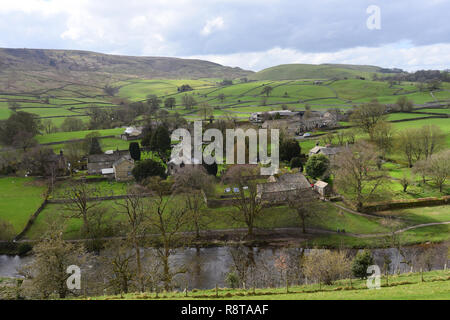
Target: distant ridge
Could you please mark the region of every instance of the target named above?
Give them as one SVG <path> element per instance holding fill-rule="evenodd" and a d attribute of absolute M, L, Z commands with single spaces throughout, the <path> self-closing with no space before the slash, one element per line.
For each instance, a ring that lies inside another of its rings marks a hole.
<path fill-rule="evenodd" d="M 349 77 L 356 77 L 354 76 L 367 77 L 374 73 L 381 72 L 382 68 L 376 66 L 362 65 L 336 64 L 322 64 L 318 65 L 310 64 L 284 64 L 265 69 L 251 75 L 249 79 L 258 80 L 285 80 L 308 79 L 325 79 Z"/>
<path fill-rule="evenodd" d="M 7 71 L 15 71 L 52 72 L 56 73 L 67 72 L 91 72 L 117 74 L 129 75 L 150 78 L 223 78 L 232 79 L 249 75 L 253 71 L 248 71 L 238 68 L 227 67 L 216 63 L 201 60 L 164 57 L 142 57 L 118 55 L 111 55 L 87 51 L 69 50 L 23 49 L 18 49 L 0 48 L 0 68 L 2 72 Z"/>

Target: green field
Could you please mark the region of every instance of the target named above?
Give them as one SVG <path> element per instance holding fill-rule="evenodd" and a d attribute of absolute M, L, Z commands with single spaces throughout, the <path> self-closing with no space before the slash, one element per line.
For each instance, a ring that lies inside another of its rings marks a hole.
<path fill-rule="evenodd" d="M 0 219 L 10 222 L 13 226 L 17 234 L 24 228 L 30 217 L 39 207 L 43 201 L 43 195 L 46 189 L 45 184 L 32 178 L 8 177 L 0 178 Z"/>

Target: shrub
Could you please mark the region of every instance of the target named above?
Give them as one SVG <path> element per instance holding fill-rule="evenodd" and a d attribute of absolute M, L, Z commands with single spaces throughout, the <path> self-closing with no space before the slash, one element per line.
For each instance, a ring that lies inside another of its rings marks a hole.
<path fill-rule="evenodd" d="M 206 169 L 207 173 L 211 175 L 216 176 L 218 171 L 218 167 L 216 162 L 212 163 L 214 164 L 209 164 L 203 163 L 203 167 Z"/>
<path fill-rule="evenodd" d="M 336 280 L 346 278 L 350 270 L 350 261 L 345 252 L 325 250 L 313 250 L 310 254 L 306 256 L 303 265 L 305 275 L 308 279 L 330 285 Z"/>
<path fill-rule="evenodd" d="M 230 287 L 233 289 L 237 288 L 239 285 L 239 279 L 238 275 L 234 272 L 232 271 L 227 274 L 225 281 L 229 287 Z"/>
<path fill-rule="evenodd" d="M 291 159 L 290 164 L 290 169 L 299 168 L 300 173 L 302 170 L 303 172 L 303 166 L 302 161 L 300 157 L 295 157 Z"/>
<path fill-rule="evenodd" d="M 300 157 L 301 153 L 301 148 L 298 142 L 294 139 L 288 139 L 290 140 L 285 140 L 281 142 L 279 150 L 280 155 L 280 159 L 283 161 L 291 161 L 292 158 L 296 157 Z"/>
<path fill-rule="evenodd" d="M 314 155 L 310 157 L 309 158 L 305 166 L 306 173 L 310 176 L 314 178 L 319 178 L 323 176 L 327 171 L 329 168 L 330 162 L 328 158 L 324 155 L 320 154 L 318 155 Z"/>
<path fill-rule="evenodd" d="M 148 159 L 137 163 L 135 167 L 133 168 L 132 173 L 137 182 L 140 182 L 145 179 L 149 177 L 158 176 L 164 179 L 166 178 L 166 175 L 164 166 L 160 163 L 151 159 Z"/>
<path fill-rule="evenodd" d="M 352 263 L 352 274 L 356 277 L 361 279 L 365 279 L 367 276 L 367 269 L 369 266 L 374 264 L 374 260 L 370 251 L 366 250 L 360 252 L 358 252 Z"/>

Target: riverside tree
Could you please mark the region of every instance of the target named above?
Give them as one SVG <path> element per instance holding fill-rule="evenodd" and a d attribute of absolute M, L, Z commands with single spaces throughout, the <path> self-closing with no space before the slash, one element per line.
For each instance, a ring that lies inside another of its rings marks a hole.
<path fill-rule="evenodd" d="M 162 272 L 161 279 L 164 284 L 164 288 L 168 291 L 172 288 L 173 281 L 173 277 L 183 271 L 183 267 L 179 268 L 170 265 L 169 260 L 174 248 L 182 244 L 186 245 L 186 236 L 181 236 L 180 232 L 184 230 L 188 225 L 190 221 L 189 210 L 184 206 L 179 204 L 175 195 L 171 193 L 170 185 L 166 182 L 157 177 L 153 177 L 148 183 L 148 187 L 153 196 L 149 202 L 149 214 L 146 223 L 150 230 L 155 233 L 160 244 L 156 249 L 158 259 L 160 260 Z"/>
<path fill-rule="evenodd" d="M 140 291 L 143 292 L 145 289 L 145 284 L 143 272 L 140 247 L 142 244 L 142 240 L 145 233 L 145 221 L 148 216 L 148 212 L 146 208 L 148 204 L 144 197 L 144 189 L 137 187 L 129 187 L 127 190 L 127 194 L 124 200 L 116 203 L 119 208 L 120 212 L 124 214 L 125 218 L 123 222 L 127 231 L 127 239 L 130 243 L 133 249 L 136 262 L 137 276 Z"/>
<path fill-rule="evenodd" d="M 230 214 L 232 219 L 238 222 L 246 224 L 248 230 L 247 235 L 251 238 L 253 235 L 254 227 L 256 220 L 262 213 L 262 207 L 257 191 L 257 182 L 253 179 L 259 175 L 259 167 L 252 165 L 234 165 L 229 168 L 223 177 L 223 181 L 227 184 L 232 184 L 237 190 L 237 192 L 233 192 L 233 206 L 238 210 L 232 210 Z"/>
<path fill-rule="evenodd" d="M 26 266 L 22 271 L 26 278 L 31 279 L 32 285 L 30 295 L 34 297 L 46 299 L 50 298 L 55 292 L 60 299 L 66 298 L 70 294 L 77 292 L 69 289 L 66 282 L 70 275 L 67 271 L 67 268 L 72 265 L 81 266 L 87 261 L 88 256 L 81 245 L 68 242 L 63 239 L 63 229 L 59 226 L 53 225 L 48 229 L 49 231 L 33 248 L 33 260 L 30 265 Z"/>
<path fill-rule="evenodd" d="M 189 211 L 190 218 L 192 226 L 195 232 L 196 238 L 200 239 L 200 231 L 204 228 L 207 223 L 206 219 L 206 213 L 203 209 L 205 204 L 204 196 L 210 194 L 214 188 L 214 180 L 212 176 L 208 174 L 203 167 L 190 167 L 183 170 L 175 175 L 174 189 L 177 194 L 180 194 L 184 201 L 186 207 Z"/>

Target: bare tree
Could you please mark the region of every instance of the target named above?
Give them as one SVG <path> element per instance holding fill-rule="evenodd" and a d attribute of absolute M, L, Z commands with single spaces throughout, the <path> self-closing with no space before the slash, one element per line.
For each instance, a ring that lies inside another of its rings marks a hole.
<path fill-rule="evenodd" d="M 355 107 L 350 120 L 364 132 L 368 134 L 371 140 L 373 140 L 374 129 L 377 124 L 385 119 L 386 115 L 386 106 L 380 103 L 376 100 L 372 100 L 371 102 Z"/>
<path fill-rule="evenodd" d="M 176 193 L 181 195 L 184 200 L 186 208 L 188 209 L 192 224 L 195 231 L 196 237 L 198 240 L 200 237 L 200 231 L 204 228 L 207 223 L 206 219 L 206 211 L 203 209 L 205 205 L 205 196 L 210 194 L 214 188 L 214 178 L 210 175 L 207 174 L 206 170 L 202 167 L 194 166 L 196 167 L 187 167 L 175 175 L 174 189 Z"/>
<path fill-rule="evenodd" d="M 98 201 L 92 201 L 101 195 L 100 191 L 95 185 L 90 185 L 84 181 L 78 181 L 74 180 L 70 182 L 70 183 L 65 192 L 65 197 L 68 201 L 64 206 L 65 211 L 69 213 L 67 218 L 77 218 L 82 219 L 83 225 L 82 231 L 89 236 L 91 236 L 91 233 L 89 221 L 90 216 L 92 213 L 94 208 L 98 206 L 101 203 Z"/>
<path fill-rule="evenodd" d="M 305 256 L 303 263 L 304 274 L 311 280 L 328 285 L 331 285 L 336 280 L 348 277 L 351 272 L 351 261 L 349 258 L 347 253 L 343 251 L 332 250 L 319 250 L 315 249 Z"/>
<path fill-rule="evenodd" d="M 188 243 L 188 238 L 179 233 L 189 224 L 189 214 L 187 209 L 179 204 L 175 196 L 170 193 L 170 186 L 162 181 L 159 177 L 155 177 L 149 180 L 149 188 L 154 196 L 150 199 L 149 214 L 146 222 L 151 230 L 154 230 L 158 235 L 158 240 L 161 244 L 157 248 L 157 253 L 162 265 L 162 279 L 165 289 L 169 290 L 172 285 L 173 278 L 176 274 L 184 272 L 181 267 L 179 270 L 173 270 L 169 264 L 169 260 L 174 248 L 179 245 Z"/>
<path fill-rule="evenodd" d="M 412 167 L 412 172 L 415 174 L 420 176 L 424 185 L 426 182 L 426 178 L 428 171 L 428 162 L 425 160 L 420 160 L 415 163 L 413 169 Z"/>
<path fill-rule="evenodd" d="M 383 158 L 385 158 L 386 154 L 390 152 L 393 146 L 394 134 L 393 129 L 391 123 L 384 121 L 379 121 L 374 127 L 372 135 L 374 142 L 382 153 Z"/>
<path fill-rule="evenodd" d="M 120 209 L 121 213 L 125 215 L 126 219 L 124 221 L 127 231 L 127 238 L 135 252 L 137 272 L 137 278 L 139 283 L 139 287 L 142 293 L 145 289 L 142 267 L 140 246 L 145 232 L 145 223 L 148 213 L 146 207 L 146 203 L 144 198 L 145 194 L 143 193 L 146 191 L 138 187 L 128 187 L 127 194 L 124 200 L 116 202 L 116 204 Z"/>
<path fill-rule="evenodd" d="M 246 223 L 249 237 L 253 236 L 253 232 L 256 219 L 262 214 L 262 207 L 261 202 L 258 196 L 257 188 L 257 184 L 255 177 L 259 175 L 259 167 L 252 165 L 234 165 L 228 169 L 223 178 L 223 181 L 233 185 L 237 192 L 233 192 L 233 204 L 236 209 L 231 212 L 231 218 L 237 222 Z"/>
<path fill-rule="evenodd" d="M 232 259 L 232 264 L 231 271 L 236 273 L 239 280 L 240 285 L 245 289 L 247 280 L 249 276 L 251 266 L 254 264 L 253 255 L 250 249 L 246 247 L 242 246 L 235 247 L 230 247 L 229 252 Z"/>
<path fill-rule="evenodd" d="M 450 150 L 446 150 L 434 155 L 428 160 L 427 167 L 427 172 L 430 177 L 435 184 L 439 187 L 439 191 L 442 192 L 443 187 L 450 174 Z"/>
<path fill-rule="evenodd" d="M 346 192 L 348 196 L 355 202 L 357 210 L 363 209 L 363 204 L 373 196 L 377 190 L 379 186 L 386 182 L 386 175 L 383 169 L 378 169 L 377 164 L 378 153 L 372 144 L 361 141 L 352 146 L 347 148 L 337 155 L 335 159 L 335 181 L 338 188 Z"/>
<path fill-rule="evenodd" d="M 403 192 L 407 192 L 407 188 L 412 184 L 412 180 L 405 174 L 400 178 L 399 182 L 403 188 Z"/>
<path fill-rule="evenodd" d="M 419 143 L 421 144 L 421 148 L 426 160 L 436 152 L 440 150 L 445 146 L 446 136 L 443 132 L 438 126 L 434 125 L 425 125 L 419 129 Z"/>
<path fill-rule="evenodd" d="M 315 192 L 309 189 L 310 190 L 305 190 L 297 191 L 293 194 L 288 197 L 288 204 L 290 208 L 294 209 L 297 215 L 301 222 L 302 228 L 302 232 L 306 234 L 306 227 L 307 221 L 311 218 L 316 214 L 317 206 L 317 200 L 318 196 Z"/>
<path fill-rule="evenodd" d="M 102 265 L 103 279 L 106 283 L 107 287 L 112 288 L 115 294 L 129 293 L 134 277 L 135 270 L 133 265 L 134 257 L 133 251 L 132 251 L 127 243 L 120 240 L 111 240 L 105 249 L 101 258 Z"/>
<path fill-rule="evenodd" d="M 401 151 L 408 163 L 409 167 L 412 167 L 415 161 L 417 161 L 421 154 L 421 149 L 418 143 L 417 132 L 415 129 L 407 129 L 399 132 L 397 139 L 397 149 Z"/>
<path fill-rule="evenodd" d="M 33 248 L 34 258 L 32 262 L 20 271 L 32 282 L 31 292 L 30 295 L 45 299 L 49 298 L 56 293 L 61 300 L 71 293 L 76 294 L 76 292 L 69 289 L 66 283 L 70 275 L 67 271 L 67 268 L 72 265 L 82 266 L 87 260 L 88 256 L 83 247 L 63 240 L 63 229 L 60 224 L 54 223 L 48 228 L 48 232 Z"/>

